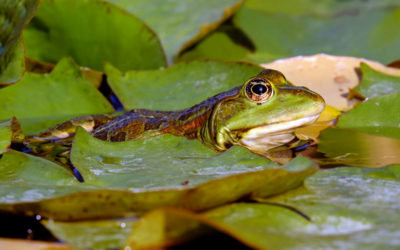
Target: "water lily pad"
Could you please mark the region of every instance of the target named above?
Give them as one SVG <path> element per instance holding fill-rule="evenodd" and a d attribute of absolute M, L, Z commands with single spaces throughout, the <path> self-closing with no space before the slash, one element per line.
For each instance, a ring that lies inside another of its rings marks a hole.
<path fill-rule="evenodd" d="M 107 0 L 136 15 L 147 23 L 157 34 L 160 38 L 162 44 L 165 49 L 169 62 L 172 62 L 178 53 L 191 45 L 219 26 L 224 21 L 230 17 L 239 7 L 243 1 L 239 0 L 200 1 L 192 0 L 181 1 L 177 0 L 172 1 L 154 0 Z"/>
<path fill-rule="evenodd" d="M 394 93 L 392 94 L 380 96 L 366 101 L 340 117 L 336 128 L 328 129 L 322 132 L 319 138 L 319 146 L 318 150 L 330 158 L 327 163 L 336 163 L 354 166 L 376 167 L 380 167 L 392 164 L 400 163 L 400 156 L 398 152 L 400 151 L 400 118 L 398 114 L 400 114 L 400 93 Z"/>
<path fill-rule="evenodd" d="M 328 159 L 321 162 L 321 164 L 345 164 L 351 166 L 362 166 L 374 168 L 400 163 L 400 140 L 382 136 L 378 136 L 366 133 L 359 130 L 352 129 L 330 128 L 322 132 L 319 138 L 318 151 L 323 153 Z"/>
<path fill-rule="evenodd" d="M 299 186 L 306 177 L 318 170 L 311 161 L 305 158 L 298 158 L 283 168 L 271 163 L 266 159 L 253 154 L 242 148 L 234 148 L 221 155 L 211 152 L 198 142 L 168 135 L 157 137 L 143 141 L 132 141 L 121 143 L 111 143 L 98 140 L 89 135 L 85 130 L 79 128 L 72 150 L 72 161 L 82 174 L 86 182 L 72 185 L 54 185 L 54 183 L 77 182 L 71 175 L 45 180 L 47 176 L 58 175 L 52 172 L 65 170 L 57 165 L 44 171 L 34 171 L 34 166 L 41 164 L 28 159 L 29 168 L 23 168 L 16 177 L 5 177 L 1 189 L 4 194 L 0 203 L 0 210 L 30 215 L 38 214 L 45 218 L 52 218 L 56 220 L 72 220 L 117 217 L 146 212 L 151 209 L 163 206 L 173 206 L 196 210 L 202 210 L 246 197 L 264 197 L 286 191 Z M 13 164 L 6 164 L 9 160 L 4 155 L 0 162 L 6 174 Z M 18 181 L 23 176 L 36 181 Z M 17 161 L 20 157 L 13 158 Z"/>
<path fill-rule="evenodd" d="M 0 155 L 7 151 L 8 151 L 9 148 L 11 144 L 12 137 L 11 122 L 11 121 L 12 120 L 1 123 L 0 124 Z"/>
<path fill-rule="evenodd" d="M 88 82 L 83 80 L 78 66 L 70 59 L 63 59 L 51 73 L 42 75 L 31 73 L 26 73 L 22 79 L 17 83 L 6 87 L 0 90 L 0 120 L 5 120 L 15 116 L 20 120 L 24 132 L 28 134 L 53 126 L 56 124 L 75 117 L 87 114 L 104 113 L 112 112 L 113 108 L 95 87 Z"/>
<path fill-rule="evenodd" d="M 152 69 L 165 66 L 165 58 L 158 38 L 144 23 L 134 16 L 109 3 L 95 0 L 82 1 L 76 0 L 43 0 L 40 5 L 36 16 L 23 32 L 27 55 L 40 61 L 55 63 L 63 57 L 72 56 L 79 65 L 86 66 L 98 70 L 102 70 L 104 61 L 110 62 L 122 70 L 135 69 Z"/>
<path fill-rule="evenodd" d="M 234 58 L 238 60 L 257 63 L 263 63 L 282 58 L 300 55 L 306 55 L 318 53 L 324 53 L 362 57 L 388 63 L 398 59 L 400 38 L 400 32 L 396 25 L 400 22 L 400 12 L 399 3 L 394 0 L 367 3 L 356 1 L 301 1 L 277 0 L 273 1 L 257 0 L 248 0 L 233 17 L 233 22 L 236 27 L 243 31 L 254 44 L 255 52 L 247 53 L 241 58 Z M 209 46 L 198 45 L 194 52 L 187 52 L 192 54 L 191 59 L 195 59 L 195 55 L 200 55 L 199 58 L 215 58 L 211 52 L 217 48 L 232 47 L 234 43 L 210 37 L 201 42 Z M 240 50 L 240 45 L 236 45 L 235 53 Z M 232 57 L 228 54 L 227 58 Z M 220 60 L 219 54 L 216 54 Z"/>
<path fill-rule="evenodd" d="M 133 225 L 137 219 L 117 219 L 115 220 L 101 220 L 95 221 L 73 222 L 59 222 L 51 220 L 42 222 L 51 233 L 57 238 L 68 244 L 76 249 L 119 249 L 125 242 L 127 237 L 132 230 Z"/>
<path fill-rule="evenodd" d="M 6 84 L 16 82 L 21 77 L 24 72 L 24 48 L 21 39 L 21 33 L 25 24 L 33 15 L 36 10 L 38 0 L 3 0 L 0 4 L 0 84 Z"/>
<path fill-rule="evenodd" d="M 0 123 L 0 155 L 8 151 L 11 145 L 11 142 L 22 142 L 24 138 L 24 134 L 23 133 L 19 122 L 14 118 L 10 120 Z"/>
<path fill-rule="evenodd" d="M 321 171 L 307 179 L 304 187 L 289 192 L 266 200 L 260 200 L 279 204 L 280 205 L 238 203 L 219 207 L 200 214 L 196 214 L 188 211 L 166 208 L 155 210 L 143 216 L 141 220 L 135 225 L 128 241 L 128 246 L 138 249 L 149 247 L 162 247 L 183 242 L 191 239 L 190 235 L 195 235 L 208 228 L 213 228 L 231 236 L 252 248 L 261 249 L 317 249 L 334 248 L 339 245 L 343 248 L 360 249 L 394 249 L 399 246 L 398 236 L 400 220 L 397 215 L 400 207 L 398 202 L 400 180 L 399 175 L 400 165 L 377 170 L 370 170 L 359 168 L 343 168 Z M 299 210 L 288 209 L 285 205 Z M 306 216 L 311 217 L 308 221 Z"/>
<path fill-rule="evenodd" d="M 362 79 L 359 85 L 354 89 L 358 92 L 364 96 L 369 98 L 392 93 L 400 91 L 400 77 L 392 76 L 379 72 L 373 69 L 366 64 L 362 63 L 360 67 L 362 72 Z"/>
<path fill-rule="evenodd" d="M 340 128 L 350 128 L 365 132 L 370 134 L 389 137 L 397 139 L 400 139 L 400 93 L 392 93 L 394 94 L 385 95 L 371 99 L 361 104 L 344 115 L 340 117 L 337 126 Z"/>
<path fill-rule="evenodd" d="M 56 65 L 51 63 L 41 62 L 31 58 L 26 57 L 28 58 L 25 58 L 25 63 L 26 71 L 39 74 L 47 74 L 49 73 L 54 69 Z M 103 79 L 103 73 L 86 67 L 80 67 L 80 68 L 82 75 L 82 79 L 90 82 L 97 88 L 99 88 Z"/>
<path fill-rule="evenodd" d="M 186 108 L 199 103 L 212 96 L 221 92 L 229 90 L 234 87 L 242 85 L 248 78 L 256 75 L 263 69 L 258 66 L 240 63 L 225 63 L 209 61 L 201 62 L 197 61 L 176 64 L 166 69 L 147 71 L 130 71 L 123 73 L 109 64 L 106 65 L 105 70 L 110 85 L 113 90 L 127 109 L 138 108 L 143 108 L 157 110 L 174 110 Z"/>
<path fill-rule="evenodd" d="M 251 52 L 250 50 L 242 46 L 237 44 L 232 41 L 228 35 L 220 31 L 216 31 L 208 36 L 203 40 L 197 44 L 194 48 L 189 50 L 185 52 L 177 58 L 177 62 L 192 60 L 200 60 L 209 59 L 225 61 L 240 61 L 247 57 Z"/>
<path fill-rule="evenodd" d="M 41 158 L 32 156 L 18 151 L 11 150 L 4 154 L 0 161 L 0 181 L 3 185 L 7 182 L 12 183 L 39 183 L 42 185 L 67 185 L 77 183 L 76 181 L 68 170 L 56 164 Z M 6 198 L 4 194 L 2 201 L 10 201 L 10 197 Z M 17 193 L 10 192 L 8 196 L 13 196 L 17 197 Z M 2 190 L 3 194 L 6 190 Z M 31 192 L 34 192 L 33 188 Z"/>

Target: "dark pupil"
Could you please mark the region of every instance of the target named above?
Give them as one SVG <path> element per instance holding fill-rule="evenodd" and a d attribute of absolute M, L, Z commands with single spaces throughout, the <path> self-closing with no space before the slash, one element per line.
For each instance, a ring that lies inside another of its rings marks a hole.
<path fill-rule="evenodd" d="M 267 87 L 265 85 L 261 84 L 257 84 L 253 86 L 252 87 L 252 92 L 258 95 L 262 95 L 263 94 L 267 91 Z"/>

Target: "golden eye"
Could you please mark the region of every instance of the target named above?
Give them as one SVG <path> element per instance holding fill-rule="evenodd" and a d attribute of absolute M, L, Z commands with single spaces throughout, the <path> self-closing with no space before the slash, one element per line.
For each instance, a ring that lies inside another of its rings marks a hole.
<path fill-rule="evenodd" d="M 273 90 L 270 84 L 264 80 L 262 79 L 255 79 L 248 82 L 245 90 L 247 97 L 253 101 L 258 102 L 264 102 L 270 98 L 273 92 Z"/>

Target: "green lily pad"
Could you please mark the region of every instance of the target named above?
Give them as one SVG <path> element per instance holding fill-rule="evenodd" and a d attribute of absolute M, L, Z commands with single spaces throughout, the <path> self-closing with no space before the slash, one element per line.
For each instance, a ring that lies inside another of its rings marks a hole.
<path fill-rule="evenodd" d="M 78 183 L 68 170 L 56 164 L 41 158 L 32 156 L 18 151 L 11 150 L 4 154 L 0 161 L 0 182 L 16 182 L 39 183 L 45 185 L 66 185 Z"/>
<path fill-rule="evenodd" d="M 343 168 L 321 171 L 305 180 L 305 186 L 287 193 L 264 200 L 279 205 L 238 203 L 219 207 L 200 214 L 192 213 L 188 211 L 166 208 L 155 210 L 143 216 L 141 220 L 135 224 L 127 245 L 136 249 L 140 249 L 148 247 L 163 247 L 183 242 L 191 239 L 190 235 L 196 235 L 208 228 L 214 228 L 255 249 L 323 249 L 340 247 L 347 249 L 395 249 L 399 244 L 398 238 L 400 221 L 397 215 L 400 211 L 399 201 L 397 198 L 400 194 L 400 165 L 377 170 L 371 170 L 359 168 Z M 298 209 L 297 212 L 284 206 Z M 309 221 L 305 215 L 310 217 Z"/>
<path fill-rule="evenodd" d="M 134 219 L 120 219 L 116 220 L 101 220 L 95 221 L 73 222 L 60 222 L 51 220 L 47 221 L 42 221 L 42 224 L 57 238 L 77 249 L 119 249 L 125 242 L 127 237 L 132 230 L 133 225 L 136 220 Z"/>
<path fill-rule="evenodd" d="M 7 151 L 8 151 L 9 148 L 11 144 L 12 137 L 11 122 L 11 121 L 12 120 L 1 123 L 0 124 L 0 155 Z"/>
<path fill-rule="evenodd" d="M 96 139 L 85 132 L 79 131 L 76 136 L 72 147 L 71 160 L 75 167 L 79 169 L 87 184 L 111 188 L 128 189 L 140 188 L 151 189 L 193 187 L 211 180 L 229 175 L 279 167 L 267 159 L 254 154 L 241 147 L 234 147 L 222 154 L 218 154 L 203 146 L 199 141 L 168 135 L 160 136 L 141 141 L 132 141 L 116 143 L 111 143 Z"/>
<path fill-rule="evenodd" d="M 178 63 L 166 69 L 147 71 L 130 71 L 123 73 L 109 64 L 106 64 L 105 71 L 108 77 L 109 84 L 120 100 L 127 109 L 138 108 L 143 108 L 157 110 L 174 110 L 186 108 L 197 104 L 214 95 L 219 93 L 241 85 L 250 77 L 258 74 L 263 68 L 258 66 L 240 63 L 227 63 L 208 61 L 202 62 L 196 61 L 185 63 Z"/>
<path fill-rule="evenodd" d="M 15 118 L 11 119 L 11 120 L 0 123 L 0 155 L 9 150 L 12 142 L 22 142 L 24 138 L 24 135 L 21 128 L 19 121 L 18 122 Z"/>
<path fill-rule="evenodd" d="M 22 79 L 17 83 L 7 87 L 0 89 L 0 120 L 5 120 L 15 116 L 20 120 L 23 129 L 25 133 L 29 134 L 55 125 L 66 120 L 83 115 L 88 114 L 108 113 L 113 111 L 112 106 L 91 83 L 83 80 L 78 66 L 70 59 L 63 59 L 51 73 L 42 75 L 33 73 L 26 73 Z"/>
<path fill-rule="evenodd" d="M 379 72 L 373 69 L 366 64 L 365 63 L 361 63 L 362 78 L 361 83 L 354 89 L 365 97 L 369 98 L 378 96 L 392 93 L 400 91 L 400 77 L 392 76 Z"/>
<path fill-rule="evenodd" d="M 171 63 L 179 52 L 193 44 L 220 25 L 224 21 L 230 17 L 239 7 L 243 1 L 239 0 L 200 1 L 192 0 L 180 1 L 146 0 L 108 0 L 142 19 L 157 33 L 166 52 L 168 60 Z"/>
<path fill-rule="evenodd" d="M 213 60 L 230 61 L 243 61 L 246 57 L 250 55 L 251 51 L 244 47 L 233 42 L 228 35 L 221 31 L 216 31 L 208 36 L 202 41 L 198 43 L 194 49 L 189 50 L 185 52 L 177 58 L 177 62 L 193 60 L 203 60 L 212 58 Z"/>
<path fill-rule="evenodd" d="M 398 152 L 400 152 L 400 93 L 394 93 L 373 98 L 364 102 L 340 117 L 336 128 L 332 128 L 322 131 L 319 139 L 319 144 L 318 151 L 324 153 L 328 158 L 327 163 L 336 163 L 354 166 L 377 167 L 400 163 L 400 156 Z"/>
<path fill-rule="evenodd" d="M 196 214 L 185 210 L 169 208 L 163 208 L 152 211 L 145 215 L 135 224 L 127 242 L 126 246 L 136 249 L 161 248 L 175 245 L 186 242 L 200 236 L 213 233 L 218 230 L 235 238 L 255 249 L 283 249 L 278 245 L 281 240 L 287 240 L 282 234 L 289 233 L 293 233 L 293 228 L 300 230 L 307 227 L 310 223 L 305 218 L 294 212 L 282 207 L 271 205 L 261 204 L 235 203 L 235 204 L 223 206 L 213 209 L 201 214 Z"/>
<path fill-rule="evenodd" d="M 390 62 L 396 60 L 400 51 L 398 44 L 400 43 L 400 31 L 397 27 L 400 20 L 400 4 L 394 0 L 366 3 L 358 1 L 316 1 L 308 0 L 304 1 L 280 0 L 269 1 L 261 0 L 248 0 L 233 17 L 233 24 L 246 34 L 256 48 L 254 52 L 245 54 L 243 58 L 234 58 L 238 60 L 257 63 L 264 63 L 278 59 L 300 55 L 324 53 L 368 58 L 383 62 Z M 209 46 L 199 46 L 194 49 L 199 58 L 215 58 L 213 54 L 209 53 L 219 47 L 232 46 L 232 42 L 223 42 L 210 36 L 200 43 L 209 44 Z M 192 52 L 187 52 L 192 54 L 190 58 L 195 59 Z M 235 51 L 239 50 L 239 45 L 237 45 Z M 211 39 L 217 43 L 212 44 Z"/>
<path fill-rule="evenodd" d="M 400 139 L 400 93 L 395 93 L 378 97 L 366 101 L 339 118 L 339 122 L 337 123 L 337 127 L 342 128 L 349 128 L 358 130 L 367 133 L 380 136 L 384 136 L 393 138 Z"/>
<path fill-rule="evenodd" d="M 319 141 L 318 151 L 330 158 L 321 162 L 321 164 L 345 164 L 351 166 L 361 166 L 374 168 L 400 163 L 400 140 L 382 136 L 378 136 L 366 133 L 359 130 L 351 129 L 331 128 L 323 131 L 318 139 Z"/>
<path fill-rule="evenodd" d="M 48 180 L 37 181 L 55 175 L 56 168 L 47 168 L 45 172 L 32 170 L 37 163 L 29 161 L 32 169 L 24 168 L 17 174 L 36 181 L 15 182 L 21 178 L 5 177 L 2 192 L 14 194 L 10 196 L 4 195 L 0 203 L 0 210 L 30 215 L 38 214 L 45 218 L 52 218 L 58 221 L 119 217 L 148 211 L 161 206 L 173 206 L 196 210 L 202 210 L 246 197 L 265 197 L 298 187 L 305 178 L 318 170 L 309 159 L 298 158 L 282 168 L 259 156 L 253 154 L 242 148 L 235 148 L 219 155 L 210 151 L 198 142 L 168 135 L 152 138 L 148 140 L 117 143 L 106 142 L 95 139 L 82 129 L 78 130 L 73 146 L 71 158 L 73 163 L 80 171 L 86 182 L 67 186 L 61 184 L 67 182 L 76 181 L 71 175 L 52 177 Z M 4 156 L 0 163 L 6 173 L 13 165 L 2 163 Z M 31 196 L 24 196 L 30 190 Z M 58 171 L 64 169 L 56 165 Z"/>
<path fill-rule="evenodd" d="M 25 70 L 24 61 L 24 48 L 21 39 L 21 33 L 24 26 L 33 15 L 36 10 L 36 7 L 39 1 L 37 0 L 3 0 L 0 4 L 0 84 L 7 84 L 15 82 L 22 76 Z"/>
<path fill-rule="evenodd" d="M 165 57 L 158 38 L 144 23 L 134 16 L 109 3 L 95 0 L 82 1 L 76 0 L 42 0 L 36 16 L 24 31 L 24 38 L 27 56 L 42 61 L 54 63 L 66 56 L 72 56 L 79 65 L 86 66 L 98 70 L 102 70 L 104 61 L 110 62 L 122 70 L 135 69 L 152 69 L 166 66 Z"/>

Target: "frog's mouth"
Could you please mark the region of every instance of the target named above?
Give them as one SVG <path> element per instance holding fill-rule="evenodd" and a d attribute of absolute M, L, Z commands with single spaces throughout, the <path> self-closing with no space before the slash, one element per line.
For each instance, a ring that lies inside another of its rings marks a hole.
<path fill-rule="evenodd" d="M 263 125 L 256 127 L 250 129 L 243 133 L 240 139 L 234 144 L 245 147 L 254 152 L 260 153 L 264 153 L 271 149 L 285 144 L 290 142 L 295 138 L 294 131 L 297 128 L 309 125 L 315 122 L 321 114 L 316 114 L 318 115 L 314 115 L 293 120 L 289 121 L 282 122 Z"/>

